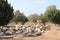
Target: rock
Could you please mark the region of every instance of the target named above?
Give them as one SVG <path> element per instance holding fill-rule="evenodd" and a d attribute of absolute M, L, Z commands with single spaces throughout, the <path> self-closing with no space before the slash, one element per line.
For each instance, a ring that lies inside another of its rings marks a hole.
<path fill-rule="evenodd" d="M 32 25 L 28 24 L 29 25 L 23 24 L 25 25 L 15 25 L 15 29 L 7 29 L 9 30 L 3 29 L 7 31 L 6 32 L 4 31 L 2 32 L 1 33 L 2 36 L 3 32 L 5 32 L 6 36 L 8 33 L 8 35 L 19 34 L 23 35 L 24 36 L 38 36 L 45 32 L 46 28 L 46 26 L 42 24 L 35 24 L 37 25 L 33 24 L 35 25 L 31 24 Z M 13 31 L 12 30 L 14 30 L 14 34 Z M 11 28 L 12 28 L 12 27 L 11 26 Z M 0 31 L 1 31 L 1 30 L 0 29 Z"/>
<path fill-rule="evenodd" d="M 12 32 L 9 30 L 8 29 L 5 33 L 5 35 L 12 35 L 14 33 Z"/>
<path fill-rule="evenodd" d="M 4 32 L 0 32 L 0 36 L 4 35 Z"/>
<path fill-rule="evenodd" d="M 41 35 L 41 31 L 38 27 L 37 29 L 36 27 L 35 32 L 34 34 L 38 36 L 39 35 Z"/>

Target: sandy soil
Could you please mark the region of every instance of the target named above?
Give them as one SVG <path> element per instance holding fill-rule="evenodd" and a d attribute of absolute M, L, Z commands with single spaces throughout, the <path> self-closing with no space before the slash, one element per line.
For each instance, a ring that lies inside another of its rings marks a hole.
<path fill-rule="evenodd" d="M 48 30 L 40 36 L 34 37 L 23 37 L 19 35 L 13 39 L 0 39 L 1 40 L 60 40 L 60 27 L 55 26 L 57 25 L 52 24 L 51 26 L 51 30 Z"/>

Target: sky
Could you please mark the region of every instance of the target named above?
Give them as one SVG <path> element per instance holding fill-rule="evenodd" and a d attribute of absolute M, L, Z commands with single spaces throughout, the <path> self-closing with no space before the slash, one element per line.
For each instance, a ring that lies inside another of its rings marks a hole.
<path fill-rule="evenodd" d="M 24 15 L 29 16 L 30 14 L 34 14 L 35 13 L 40 15 L 40 14 L 45 12 L 46 8 L 50 5 L 56 5 L 57 9 L 60 9 L 60 0 L 8 0 L 8 1 L 11 5 L 12 7 L 13 5 L 14 11 L 19 10 L 21 10 L 19 11 L 24 13 Z"/>

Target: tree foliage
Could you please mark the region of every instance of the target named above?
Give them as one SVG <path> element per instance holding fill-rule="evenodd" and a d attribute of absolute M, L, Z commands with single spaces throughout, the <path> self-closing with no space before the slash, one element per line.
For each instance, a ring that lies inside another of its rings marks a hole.
<path fill-rule="evenodd" d="M 24 23 L 28 21 L 27 17 L 22 13 L 21 14 L 19 10 L 18 9 L 15 13 L 14 17 L 13 17 L 12 21 Z"/>
<path fill-rule="evenodd" d="M 43 14 L 42 13 L 39 17 L 39 22 L 40 20 L 42 24 L 43 22 L 44 26 L 45 24 L 48 20 L 48 18 Z"/>
<path fill-rule="evenodd" d="M 39 15 L 35 14 L 32 14 L 28 16 L 28 20 L 32 22 L 37 22 L 38 18 Z"/>
<path fill-rule="evenodd" d="M 60 24 L 60 10 L 56 9 L 56 6 L 54 5 L 52 5 L 48 7 L 45 13 L 45 14 L 48 18 L 50 20 L 55 23 L 56 23 Z"/>
<path fill-rule="evenodd" d="M 10 3 L 9 5 L 7 0 L 0 0 L 0 26 L 2 26 L 8 24 L 9 22 L 12 18 L 14 14 L 13 13 L 13 7 L 11 7 Z"/>

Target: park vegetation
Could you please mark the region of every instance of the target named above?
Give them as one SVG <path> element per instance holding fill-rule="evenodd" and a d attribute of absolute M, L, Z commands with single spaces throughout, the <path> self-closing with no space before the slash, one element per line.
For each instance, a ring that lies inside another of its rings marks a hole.
<path fill-rule="evenodd" d="M 11 22 L 16 22 L 14 23 L 21 22 L 23 24 L 29 21 L 30 22 L 34 22 L 35 24 L 38 20 L 39 21 L 45 25 L 46 22 L 52 22 L 58 24 L 60 24 L 60 10 L 56 8 L 56 6 L 55 5 L 51 5 L 47 7 L 45 12 L 39 14 L 41 15 L 39 15 L 36 13 L 30 15 L 26 17 L 24 14 L 25 13 L 22 13 L 18 10 L 17 9 L 14 13 L 14 10 L 12 6 L 11 7 L 11 3 L 10 5 L 7 0 L 0 0 L 0 26 L 6 25 Z"/>

